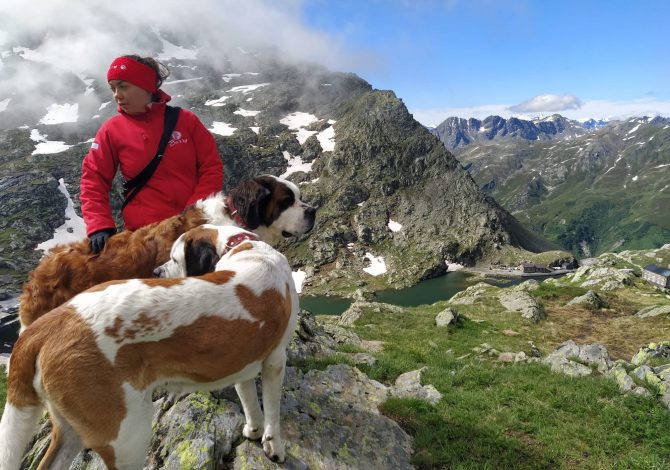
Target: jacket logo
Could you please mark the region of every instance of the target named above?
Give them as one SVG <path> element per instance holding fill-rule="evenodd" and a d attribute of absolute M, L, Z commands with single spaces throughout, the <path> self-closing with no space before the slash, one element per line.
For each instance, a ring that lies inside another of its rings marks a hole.
<path fill-rule="evenodd" d="M 176 130 L 172 132 L 171 139 L 168 143 L 169 146 L 172 147 L 175 145 L 182 143 L 184 144 L 188 142 L 188 138 L 182 138 L 182 133 Z"/>

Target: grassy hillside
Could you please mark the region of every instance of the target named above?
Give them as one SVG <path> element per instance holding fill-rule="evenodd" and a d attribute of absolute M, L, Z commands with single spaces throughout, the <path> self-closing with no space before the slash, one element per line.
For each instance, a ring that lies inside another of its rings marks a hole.
<path fill-rule="evenodd" d="M 368 308 L 352 329 L 363 339 L 384 342 L 385 351 L 373 354 L 378 361 L 372 366 L 357 366 L 376 379 L 390 385 L 401 373 L 426 367 L 421 384 L 433 384 L 444 396 L 436 407 L 416 399 L 389 399 L 381 411 L 395 420 L 416 439 L 414 461 L 418 468 L 493 469 L 506 468 L 670 469 L 670 411 L 656 399 L 622 394 L 614 381 L 604 376 L 573 378 L 551 372 L 549 366 L 539 363 L 502 363 L 496 354 L 482 354 L 474 349 L 486 343 L 498 351 L 532 354 L 531 340 L 544 357 L 570 338 L 579 344 L 600 343 L 607 347 L 611 358 L 629 360 L 642 345 L 670 339 L 670 316 L 639 319 L 634 314 L 647 306 L 670 305 L 670 298 L 636 278 L 631 286 L 610 291 L 584 286 L 564 280 L 546 282 L 530 294 L 543 305 L 547 318 L 537 324 L 524 320 L 519 313 L 507 311 L 494 297 L 503 290 L 489 286 L 483 298 L 471 305 L 453 305 L 443 302 L 393 312 Z M 621 268 L 634 268 L 647 262 L 650 256 L 666 260 L 667 251 L 647 254 L 636 252 L 602 256 L 603 265 L 614 265 L 614 258 Z M 594 288 L 610 306 L 599 310 L 565 305 L 570 300 L 585 293 Z M 440 328 L 435 327 L 435 316 L 449 305 L 464 318 L 458 327 Z M 325 361 L 319 365 L 346 360 L 343 356 Z M 332 317 L 320 317 L 321 321 L 333 321 Z M 344 352 L 359 351 L 348 346 Z"/>
<path fill-rule="evenodd" d="M 658 247 L 670 241 L 670 186 L 667 181 L 670 170 L 670 127 L 665 120 L 631 120 L 610 125 L 592 134 L 571 139 L 558 139 L 550 141 L 504 140 L 473 144 L 458 150 L 457 157 L 469 170 L 475 180 L 520 221 L 579 257 L 592 256 L 611 250 L 638 249 Z"/>

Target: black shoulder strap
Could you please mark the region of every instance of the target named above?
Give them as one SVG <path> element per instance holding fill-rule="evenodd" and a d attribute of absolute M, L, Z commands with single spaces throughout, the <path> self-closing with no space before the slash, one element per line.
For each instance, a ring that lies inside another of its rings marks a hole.
<path fill-rule="evenodd" d="M 152 176 L 161 160 L 166 147 L 175 128 L 181 107 L 165 106 L 164 128 L 162 136 L 155 156 L 141 172 L 133 178 L 124 182 L 123 187 L 125 200 L 123 204 L 122 209 L 132 200 Z"/>

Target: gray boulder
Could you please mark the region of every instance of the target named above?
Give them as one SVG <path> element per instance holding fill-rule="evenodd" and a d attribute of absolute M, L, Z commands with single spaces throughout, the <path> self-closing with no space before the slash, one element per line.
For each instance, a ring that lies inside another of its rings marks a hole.
<path fill-rule="evenodd" d="M 587 293 L 582 296 L 577 297 L 573 299 L 566 304 L 568 306 L 573 305 L 577 305 L 584 306 L 591 309 L 598 309 L 605 308 L 609 305 L 595 292 L 593 290 L 589 290 Z"/>
<path fill-rule="evenodd" d="M 572 376 L 584 376 L 593 375 L 595 370 L 601 373 L 607 372 L 611 366 L 611 362 L 606 348 L 602 345 L 596 343 L 589 345 L 580 346 L 576 344 L 572 340 L 568 340 L 560 345 L 557 349 L 546 357 L 543 361 L 551 366 L 552 371 L 566 374 Z"/>
<path fill-rule="evenodd" d="M 458 312 L 449 307 L 437 314 L 435 320 L 437 327 L 445 327 L 449 325 L 454 325 L 458 322 L 460 318 Z"/>
<path fill-rule="evenodd" d="M 410 463 L 412 440 L 397 424 L 379 413 L 377 407 L 388 398 L 388 388 L 380 383 L 370 379 L 357 369 L 344 365 L 333 365 L 322 371 L 313 370 L 306 373 L 291 368 L 287 372 L 284 388 L 284 399 L 282 405 L 282 434 L 287 443 L 287 460 L 283 468 L 313 468 L 338 469 L 365 468 L 389 468 L 408 469 L 412 468 Z M 268 460 L 257 443 L 247 443 L 247 447 L 255 447 L 256 451 L 250 454 L 237 451 L 233 468 L 282 468 Z"/>
<path fill-rule="evenodd" d="M 507 310 L 521 312 L 523 318 L 538 322 L 546 317 L 543 306 L 533 297 L 525 291 L 521 290 L 515 291 L 505 291 L 498 295 L 498 300 Z"/>
<path fill-rule="evenodd" d="M 618 385 L 620 390 L 625 393 L 633 390 L 636 386 L 634 381 L 628 374 L 625 369 L 622 365 L 617 365 L 607 372 L 607 376 L 611 377 L 616 381 Z"/>
<path fill-rule="evenodd" d="M 421 385 L 421 377 L 426 368 L 426 367 L 402 374 L 396 379 L 395 386 L 391 388 L 390 393 L 394 396 L 404 398 L 416 398 L 425 400 L 434 405 L 438 403 L 442 398 L 442 394 L 432 385 Z"/>
<path fill-rule="evenodd" d="M 486 297 L 488 293 L 493 287 L 488 284 L 481 282 L 469 287 L 465 290 L 457 293 L 449 299 L 449 304 L 455 304 L 470 305 L 482 300 L 482 298 Z"/>
<path fill-rule="evenodd" d="M 657 358 L 665 358 L 670 359 L 670 341 L 667 341 L 659 343 L 652 343 L 639 349 L 637 353 L 633 357 L 631 361 L 633 365 L 638 366 L 647 363 L 650 359 Z"/>
<path fill-rule="evenodd" d="M 351 326 L 363 315 L 363 309 L 367 309 L 378 313 L 386 311 L 397 313 L 402 313 L 403 309 L 401 307 L 390 304 L 375 302 L 371 302 L 359 300 L 356 300 L 347 310 L 340 315 L 338 322 L 339 326 Z"/>
<path fill-rule="evenodd" d="M 644 308 L 637 312 L 635 315 L 640 318 L 649 318 L 658 316 L 663 315 L 670 315 L 670 305 L 659 305 L 657 306 L 652 306 Z"/>
<path fill-rule="evenodd" d="M 333 354 L 338 342 L 331 334 L 328 334 L 324 326 L 316 321 L 313 314 L 305 310 L 301 310 L 299 313 L 297 326 L 287 352 L 289 363 L 298 363 L 303 362 L 309 358 L 318 358 L 327 356 Z"/>

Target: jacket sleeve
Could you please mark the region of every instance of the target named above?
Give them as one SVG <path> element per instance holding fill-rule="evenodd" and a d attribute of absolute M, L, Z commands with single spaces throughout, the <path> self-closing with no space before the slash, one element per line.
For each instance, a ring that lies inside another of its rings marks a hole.
<path fill-rule="evenodd" d="M 86 228 L 87 237 L 100 229 L 115 228 L 115 224 L 111 211 L 109 195 L 113 179 L 117 170 L 118 162 L 113 152 L 108 133 L 104 125 L 96 135 L 89 151 L 82 163 L 82 173 L 80 185 L 80 196 L 82 212 Z"/>
<path fill-rule="evenodd" d="M 212 194 L 222 191 L 223 187 L 223 164 L 213 137 L 198 118 L 193 113 L 193 128 L 192 135 L 197 153 L 196 157 L 197 161 L 198 180 L 193 193 L 188 200 L 187 205 L 191 205 L 200 199 L 205 198 Z"/>

